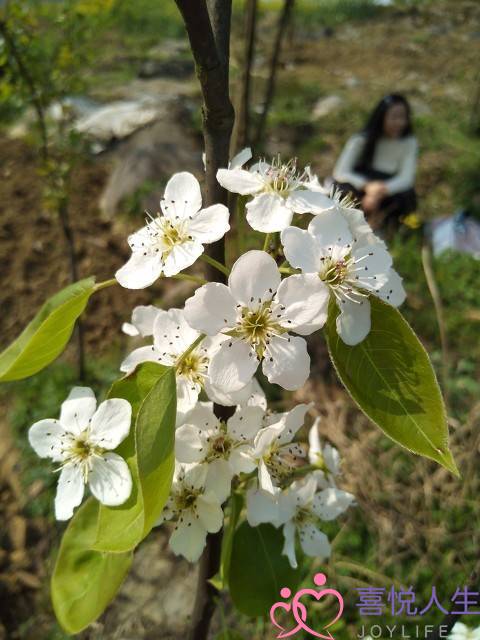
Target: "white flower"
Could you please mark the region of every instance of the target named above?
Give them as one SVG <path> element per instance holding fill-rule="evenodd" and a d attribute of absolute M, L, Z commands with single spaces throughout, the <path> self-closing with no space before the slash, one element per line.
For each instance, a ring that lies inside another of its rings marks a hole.
<path fill-rule="evenodd" d="M 333 479 L 337 477 L 340 473 L 340 457 L 337 449 L 333 447 L 328 443 L 322 448 L 319 435 L 319 425 L 321 421 L 321 418 L 317 417 L 309 432 L 309 449 L 308 456 L 310 464 L 315 465 L 324 469 L 325 473 Z"/>
<path fill-rule="evenodd" d="M 131 323 L 123 322 L 122 331 L 127 335 L 133 337 L 147 337 L 153 335 L 153 328 L 156 317 L 161 310 L 154 306 L 151 305 L 147 306 L 139 306 L 135 307 L 132 313 L 132 319 Z"/>
<path fill-rule="evenodd" d="M 448 635 L 449 640 L 480 640 L 480 627 L 474 630 L 469 628 L 464 624 L 460 622 L 457 622 L 449 636 Z"/>
<path fill-rule="evenodd" d="M 159 214 L 156 218 L 150 217 L 145 226 L 127 239 L 133 252 L 129 260 L 116 274 L 117 281 L 126 288 L 139 289 L 151 286 L 161 275 L 172 276 L 192 265 L 203 252 L 203 245 L 219 240 L 230 228 L 228 223 L 229 211 L 224 205 L 219 204 L 203 209 L 199 183 L 192 174 L 185 172 L 174 174 L 167 184 L 164 197 L 160 203 L 163 215 Z"/>
<path fill-rule="evenodd" d="M 150 361 L 176 368 L 177 406 L 177 423 L 183 422 L 184 415 L 195 406 L 200 392 L 204 388 L 211 400 L 220 404 L 231 406 L 247 402 L 252 395 L 258 394 L 258 389 L 250 384 L 234 393 L 229 393 L 216 389 L 210 382 L 208 372 L 210 358 L 218 349 L 223 338 L 205 338 L 185 357 L 181 358 L 191 345 L 200 337 L 200 333 L 189 326 L 185 319 L 184 311 L 179 309 L 161 310 L 154 306 L 134 308 L 131 327 L 143 336 L 153 336 L 153 345 L 142 346 L 134 350 L 125 358 L 120 367 L 121 371 L 131 373 L 139 363 Z M 133 330 L 129 328 L 128 332 L 132 336 Z"/>
<path fill-rule="evenodd" d="M 303 426 L 306 414 L 312 405 L 300 404 L 287 413 L 273 414 L 267 417 L 267 426 L 261 429 L 256 436 L 254 443 L 253 457 L 258 462 L 258 478 L 260 490 L 274 495 L 279 491 L 278 484 L 290 477 L 297 464 L 297 460 L 306 456 L 306 448 L 299 444 L 292 441 L 299 429 Z"/>
<path fill-rule="evenodd" d="M 55 515 L 58 520 L 67 520 L 72 517 L 74 508 L 80 504 L 83 498 L 85 483 L 96 498 L 105 505 L 112 506 L 123 504 L 131 494 L 132 481 L 129 469 L 124 459 L 112 451 L 128 436 L 131 420 L 131 406 L 125 399 L 110 399 L 103 402 L 96 409 L 96 400 L 92 390 L 85 387 L 74 387 L 61 407 L 60 419 L 41 420 L 32 425 L 28 435 L 31 446 L 40 457 L 49 458 L 60 464 L 61 471 L 58 483 L 55 501 Z"/>
<path fill-rule="evenodd" d="M 308 377 L 310 361 L 304 338 L 290 336 L 289 329 L 305 336 L 323 325 L 326 319 L 328 291 L 317 275 L 294 275 L 281 281 L 280 273 L 273 258 L 263 251 L 249 251 L 239 258 L 233 266 L 227 285 L 219 283 L 210 283 L 201 287 L 185 302 L 185 315 L 188 323 L 194 328 L 212 337 L 220 332 L 230 338 L 223 342 L 210 361 L 209 372 L 211 384 L 225 391 L 235 391 L 244 387 L 252 378 L 260 361 L 263 360 L 263 371 L 270 382 L 276 383 L 289 390 L 299 389 Z"/>
<path fill-rule="evenodd" d="M 205 546 L 207 532 L 213 533 L 219 531 L 223 523 L 223 513 L 220 502 L 215 494 L 205 490 L 206 469 L 205 465 L 183 465 L 177 463 L 175 470 L 171 493 L 158 524 L 175 517 L 176 521 L 175 528 L 169 540 L 169 544 L 176 555 L 182 555 L 191 562 L 197 562 Z"/>
<path fill-rule="evenodd" d="M 230 493 L 232 479 L 234 475 L 251 472 L 255 469 L 256 465 L 252 457 L 254 438 L 261 427 L 264 414 L 264 410 L 257 406 L 248 406 L 238 409 L 234 415 L 225 422 L 219 420 L 214 414 L 210 403 L 199 403 L 185 418 L 185 423 L 176 430 L 175 456 L 178 461 L 185 463 L 203 463 L 207 468 L 205 486 L 206 490 L 215 492 L 222 503 Z"/>
<path fill-rule="evenodd" d="M 393 259 L 382 244 L 370 244 L 356 241 L 345 217 L 334 209 L 315 217 L 310 223 L 307 231 L 294 227 L 289 227 L 282 232 L 281 236 L 285 256 L 292 266 L 299 268 L 306 274 L 317 276 L 335 299 L 340 310 L 336 323 L 339 335 L 346 344 L 355 345 L 362 341 L 370 332 L 370 304 L 368 298 L 372 294 L 395 306 L 399 306 L 405 298 L 405 292 L 402 285 L 401 279 L 391 266 Z M 321 312 L 321 317 L 325 318 L 327 302 Z"/>
<path fill-rule="evenodd" d="M 241 168 L 251 157 L 250 149 L 245 149 L 232 160 L 228 169 L 219 169 L 217 173 L 217 179 L 220 184 L 229 191 L 243 195 L 254 195 L 253 199 L 246 204 L 246 218 L 252 228 L 258 231 L 267 233 L 279 231 L 286 228 L 291 222 L 294 213 L 313 213 L 323 211 L 332 205 L 328 198 L 319 191 L 310 190 L 305 187 L 305 175 L 297 171 L 296 161 L 292 160 L 283 164 L 279 158 L 273 159 L 270 164 L 264 161 L 256 163 L 248 170 Z"/>

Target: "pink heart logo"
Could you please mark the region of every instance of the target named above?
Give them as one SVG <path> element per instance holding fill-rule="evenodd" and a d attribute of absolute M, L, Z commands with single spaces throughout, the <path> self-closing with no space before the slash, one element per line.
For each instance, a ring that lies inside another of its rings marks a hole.
<path fill-rule="evenodd" d="M 291 611 L 292 605 L 289 603 L 281 602 L 277 602 L 270 608 L 270 619 L 273 625 L 278 628 L 281 632 L 277 635 L 277 639 L 287 638 L 295 634 L 303 627 L 299 624 L 292 629 L 288 630 L 276 620 L 275 614 L 278 609 L 282 609 L 288 613 Z M 305 621 L 307 617 L 307 611 L 303 604 L 300 603 L 299 607 L 301 620 Z M 288 598 L 291 594 L 291 590 L 287 587 L 281 588 L 280 595 L 284 598 Z"/>

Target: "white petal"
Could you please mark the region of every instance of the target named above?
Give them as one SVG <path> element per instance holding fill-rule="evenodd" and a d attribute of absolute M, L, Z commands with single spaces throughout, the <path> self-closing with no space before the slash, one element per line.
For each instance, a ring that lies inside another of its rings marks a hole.
<path fill-rule="evenodd" d="M 234 156 L 229 163 L 229 169 L 233 169 L 240 168 L 247 162 L 252 158 L 252 152 L 250 147 L 246 147 Z"/>
<path fill-rule="evenodd" d="M 236 320 L 236 303 L 230 292 L 228 287 L 220 283 L 210 283 L 197 289 L 194 295 L 185 301 L 185 316 L 187 321 L 190 326 L 199 331 L 208 335 L 215 336 L 223 327 L 234 325 Z"/>
<path fill-rule="evenodd" d="M 231 392 L 227 392 L 211 384 L 210 380 L 206 379 L 205 380 L 204 388 L 207 395 L 210 400 L 218 404 L 225 406 L 232 406 L 246 404 L 251 394 L 253 380 L 238 391 Z"/>
<path fill-rule="evenodd" d="M 313 191 L 300 189 L 291 193 L 287 201 L 287 206 L 297 213 L 309 213 L 318 214 L 333 209 L 337 206 L 334 201 L 326 195 L 318 191 Z"/>
<path fill-rule="evenodd" d="M 334 487 L 330 487 L 323 490 L 316 494 L 313 501 L 312 508 L 315 514 L 323 520 L 328 521 L 334 520 L 341 514 L 349 508 L 354 501 L 354 497 L 352 494 Z"/>
<path fill-rule="evenodd" d="M 168 311 L 160 311 L 157 316 L 153 330 L 154 340 L 154 344 L 158 352 L 161 354 L 181 355 L 198 337 L 199 333 L 188 324 L 183 310 L 177 309 L 171 309 Z"/>
<path fill-rule="evenodd" d="M 262 458 L 259 463 L 258 472 L 258 481 L 260 490 L 261 490 L 272 495 L 277 495 L 278 491 L 278 488 L 274 486 L 273 481 L 270 474 L 266 464 Z"/>
<path fill-rule="evenodd" d="M 281 232 L 281 240 L 286 258 L 292 267 L 299 268 L 306 273 L 318 273 L 320 269 L 320 257 L 314 237 L 307 231 L 294 227 L 288 227 Z"/>
<path fill-rule="evenodd" d="M 305 554 L 312 557 L 318 558 L 319 560 L 324 559 L 329 557 L 331 553 L 331 547 L 327 536 L 312 524 L 305 524 L 299 529 L 300 541 L 301 546 Z"/>
<path fill-rule="evenodd" d="M 164 273 L 166 277 L 169 277 L 177 274 L 188 267 L 192 265 L 203 252 L 204 248 L 200 242 L 195 240 L 191 241 L 186 241 L 181 244 L 175 245 L 170 252 L 165 260 L 164 269 Z"/>
<path fill-rule="evenodd" d="M 248 195 L 255 194 L 263 188 L 263 182 L 258 175 L 249 171 L 238 168 L 234 168 L 230 169 L 219 169 L 217 172 L 217 181 L 226 189 L 231 192 L 243 195 Z"/>
<path fill-rule="evenodd" d="M 176 429 L 175 435 L 175 457 L 179 462 L 186 463 L 200 462 L 204 459 L 206 451 L 205 450 L 204 444 L 198 432 L 198 428 L 191 424 L 185 424 Z"/>
<path fill-rule="evenodd" d="M 321 460 L 322 454 L 322 450 L 320 441 L 319 430 L 319 426 L 321 418 L 317 417 L 314 422 L 314 423 L 310 429 L 308 438 L 309 442 L 309 447 L 308 456 L 310 464 L 315 465 Z"/>
<path fill-rule="evenodd" d="M 151 305 L 146 306 L 142 305 L 134 308 L 132 315 L 132 323 L 141 335 L 145 337 L 153 335 L 153 329 L 155 320 L 161 309 Z"/>
<path fill-rule="evenodd" d="M 162 210 L 165 216 L 171 219 L 184 219 L 197 213 L 200 209 L 202 205 L 202 200 L 200 186 L 198 180 L 190 172 L 181 172 L 173 175 L 167 183 L 164 194 L 164 198 L 161 202 Z"/>
<path fill-rule="evenodd" d="M 313 403 L 303 404 L 296 405 L 293 409 L 288 412 L 281 414 L 281 418 L 277 424 L 282 424 L 283 428 L 277 437 L 276 442 L 280 445 L 286 444 L 291 442 L 298 431 L 304 424 L 306 415 L 313 405 Z M 275 424 L 269 428 L 276 428 Z"/>
<path fill-rule="evenodd" d="M 121 327 L 122 331 L 122 332 L 131 337 L 135 337 L 140 335 L 139 331 L 138 330 L 134 325 L 130 323 L 124 322 Z"/>
<path fill-rule="evenodd" d="M 323 457 L 326 465 L 328 469 L 333 476 L 339 475 L 340 471 L 340 456 L 338 450 L 334 447 L 329 444 L 326 444 L 323 451 Z"/>
<path fill-rule="evenodd" d="M 281 276 L 275 261 L 269 254 L 263 251 L 251 250 L 242 255 L 233 265 L 229 278 L 229 287 L 235 300 L 246 306 L 258 303 L 259 299 L 264 300 L 271 299 L 280 284 Z"/>
<path fill-rule="evenodd" d="M 196 503 L 197 511 L 200 521 L 207 531 L 211 533 L 215 533 L 221 529 L 223 522 L 223 511 L 215 495 L 210 493 L 208 493 L 198 497 Z"/>
<path fill-rule="evenodd" d="M 352 252 L 352 256 L 355 261 L 355 268 L 361 270 L 356 272 L 360 277 L 361 286 L 368 289 L 377 289 L 387 281 L 388 275 L 392 262 L 391 254 L 382 246 L 377 246 L 372 246 L 356 249 Z M 375 275 L 375 280 L 370 278 Z"/>
<path fill-rule="evenodd" d="M 89 440 L 97 444 L 104 449 L 115 449 L 127 436 L 130 430 L 132 412 L 132 408 L 130 404 L 127 400 L 118 398 L 112 398 L 101 403 L 91 420 Z"/>
<path fill-rule="evenodd" d="M 230 228 L 229 222 L 229 211 L 227 207 L 221 204 L 217 204 L 201 210 L 197 213 L 190 222 L 188 228 L 190 233 L 199 243 L 211 243 L 221 239 Z"/>
<path fill-rule="evenodd" d="M 292 210 L 287 207 L 283 198 L 276 194 L 266 193 L 262 193 L 246 204 L 246 218 L 248 222 L 253 229 L 264 233 L 268 233 L 281 231 L 291 224 L 293 214 Z"/>
<path fill-rule="evenodd" d="M 185 472 L 183 484 L 188 487 L 195 490 L 200 490 L 204 488 L 206 479 L 207 471 L 207 465 L 203 464 L 195 464 L 191 465 L 183 465 Z"/>
<path fill-rule="evenodd" d="M 337 331 L 345 344 L 352 346 L 358 344 L 367 336 L 370 331 L 371 326 L 370 307 L 370 303 L 366 298 L 360 303 L 356 303 L 346 300 L 342 300 L 342 303 L 339 305 L 340 313 L 337 317 L 336 324 Z"/>
<path fill-rule="evenodd" d="M 264 523 L 269 523 L 277 525 L 278 517 L 278 498 L 269 493 L 266 493 L 260 490 L 250 489 L 247 493 L 247 519 L 250 526 L 254 527 Z"/>
<path fill-rule="evenodd" d="M 339 245 L 344 246 L 353 242 L 353 237 L 349 229 L 348 223 L 338 210 L 334 209 L 320 214 L 313 218 L 308 227 L 309 232 L 313 235 L 320 246 L 326 248 L 333 245 Z"/>
<path fill-rule="evenodd" d="M 64 441 L 72 437 L 66 432 L 63 426 L 58 420 L 52 419 L 45 419 L 36 422 L 30 428 L 28 434 L 29 442 L 37 455 L 42 458 L 50 458 L 55 461 L 61 461 L 64 457 L 62 453 L 64 446 Z"/>
<path fill-rule="evenodd" d="M 245 445 L 234 449 L 230 455 L 229 462 L 235 475 L 242 473 L 249 473 L 255 470 L 257 465 L 253 457 L 253 449 L 251 446 Z"/>
<path fill-rule="evenodd" d="M 297 568 L 298 564 L 297 564 L 295 548 L 295 536 L 296 528 L 294 523 L 290 521 L 285 524 L 283 528 L 284 540 L 284 545 L 282 551 L 282 555 L 285 555 L 288 559 L 292 568 Z"/>
<path fill-rule="evenodd" d="M 140 363 L 147 362 L 161 362 L 161 354 L 153 346 L 143 346 L 131 352 L 122 362 L 120 367 L 120 371 L 128 373 L 132 372 Z"/>
<path fill-rule="evenodd" d="M 283 280 L 278 289 L 276 300 L 285 307 L 282 318 L 278 321 L 283 328 L 291 329 L 303 335 L 309 334 L 320 328 L 325 324 L 328 314 L 328 305 L 330 294 L 328 287 L 324 284 L 316 274 L 301 274 L 291 276 Z"/>
<path fill-rule="evenodd" d="M 60 417 L 60 421 L 66 430 L 77 434 L 84 430 L 88 425 L 90 420 L 94 413 L 96 408 L 96 400 L 92 389 L 85 387 L 73 387 L 66 400 L 62 403 Z"/>
<path fill-rule="evenodd" d="M 262 426 L 262 423 L 265 412 L 260 406 L 247 406 L 237 411 L 227 422 L 227 431 L 235 440 L 244 442 L 253 440 Z"/>
<path fill-rule="evenodd" d="M 175 554 L 184 556 L 190 562 L 197 562 L 201 555 L 206 543 L 206 538 L 207 532 L 199 520 L 190 511 L 181 513 L 183 521 L 178 523 L 169 540 L 170 547 Z"/>
<path fill-rule="evenodd" d="M 194 407 L 198 399 L 199 394 L 201 390 L 201 385 L 193 382 L 183 375 L 179 375 L 176 380 L 177 400 L 177 412 L 187 413 Z"/>
<path fill-rule="evenodd" d="M 219 422 L 213 411 L 213 404 L 208 402 L 198 402 L 194 408 L 186 415 L 186 423 L 191 424 L 203 431 L 210 431 L 213 429 L 218 428 Z"/>
<path fill-rule="evenodd" d="M 92 467 L 88 477 L 88 485 L 93 495 L 103 504 L 109 506 L 116 506 L 122 504 L 129 498 L 132 488 L 132 480 L 129 468 L 124 459 L 115 453 L 110 452 L 102 454 L 101 458 L 93 458 Z"/>
<path fill-rule="evenodd" d="M 383 300 L 395 307 L 400 306 L 404 301 L 406 297 L 406 293 L 402 283 L 402 279 L 394 269 L 390 269 L 387 275 L 388 279 L 386 283 L 377 291 L 376 295 Z"/>
<path fill-rule="evenodd" d="M 285 425 L 283 421 L 281 421 L 261 429 L 255 438 L 254 445 L 254 455 L 257 457 L 261 457 L 268 449 L 273 442 L 281 435 Z"/>
<path fill-rule="evenodd" d="M 230 494 L 231 488 L 231 482 L 233 475 L 233 471 L 231 466 L 227 460 L 222 459 L 218 459 L 208 463 L 207 474 L 205 484 L 205 491 L 214 495 L 220 504 L 226 500 Z"/>
<path fill-rule="evenodd" d="M 160 276 L 162 272 L 163 266 L 161 255 L 145 255 L 139 251 L 135 251 L 125 265 L 116 272 L 115 277 L 121 286 L 130 289 L 140 289 L 148 287 L 156 281 Z"/>
<path fill-rule="evenodd" d="M 67 520 L 71 518 L 74 510 L 82 501 L 84 493 L 84 484 L 82 472 L 79 467 L 72 464 L 68 464 L 62 470 L 59 478 L 55 500 L 55 516 L 57 520 Z"/>
<path fill-rule="evenodd" d="M 209 374 L 212 385 L 218 387 L 226 392 L 237 391 L 243 388 L 252 378 L 258 366 L 258 360 L 254 351 L 250 345 L 244 341 L 240 340 L 234 341 L 229 339 L 223 343 L 218 351 L 212 356 L 209 366 Z"/>
<path fill-rule="evenodd" d="M 268 377 L 269 382 L 278 384 L 288 390 L 294 390 L 298 389 L 304 385 L 310 373 L 310 358 L 308 354 L 305 341 L 303 338 L 291 336 L 287 338 L 286 335 L 281 337 L 274 336 L 270 341 L 263 363 L 263 372 Z"/>

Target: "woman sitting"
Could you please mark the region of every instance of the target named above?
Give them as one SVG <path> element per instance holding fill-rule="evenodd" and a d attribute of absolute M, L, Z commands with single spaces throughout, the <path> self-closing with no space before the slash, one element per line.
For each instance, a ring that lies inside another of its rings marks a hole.
<path fill-rule="evenodd" d="M 387 223 L 398 223 L 400 219 L 416 209 L 416 196 L 414 188 L 417 152 L 417 142 L 412 129 L 410 106 L 405 98 L 397 94 L 392 94 L 383 98 L 373 111 L 363 131 L 351 137 L 345 146 L 334 169 L 335 186 L 344 195 L 349 195 L 360 202 L 372 226 L 377 228 Z"/>

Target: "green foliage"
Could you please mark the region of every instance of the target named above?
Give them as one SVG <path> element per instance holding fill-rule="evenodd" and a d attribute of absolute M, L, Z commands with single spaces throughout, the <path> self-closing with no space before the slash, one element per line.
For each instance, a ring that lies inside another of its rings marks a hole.
<path fill-rule="evenodd" d="M 70 285 L 56 294 L 47 301 L 18 338 L 4 351 L 0 355 L 0 382 L 18 380 L 33 375 L 55 360 L 65 347 L 72 333 L 76 321 L 84 310 L 90 297 L 95 290 L 95 278 L 88 278 Z"/>
<path fill-rule="evenodd" d="M 353 347 L 345 344 L 336 331 L 336 311 L 331 307 L 326 328 L 326 334 L 330 355 L 341 380 L 350 394 L 367 416 L 383 430 L 388 436 L 408 450 L 435 460 L 453 473 L 459 474 L 448 446 L 448 428 L 444 404 L 433 369 L 425 349 L 398 310 L 374 297 L 370 297 L 372 329 L 366 339 Z"/>
<path fill-rule="evenodd" d="M 176 412 L 176 394 L 174 370 L 155 363 L 141 363 L 133 373 L 114 383 L 109 393 L 110 398 L 124 398 L 131 403 L 135 425 L 128 437 L 119 447 L 118 453 L 125 458 L 132 474 L 133 484 L 132 494 L 124 504 L 117 507 L 100 506 L 97 533 L 94 548 L 103 551 L 122 552 L 132 549 L 148 534 L 160 515 L 169 495 L 174 467 L 174 436 Z"/>
<path fill-rule="evenodd" d="M 244 502 L 244 499 L 242 494 L 238 492 L 233 492 L 230 499 L 230 508 L 228 522 L 225 526 L 222 543 L 220 569 L 221 585 L 227 585 L 229 580 L 230 568 L 233 542 L 235 533 L 243 506 Z"/>
<path fill-rule="evenodd" d="M 230 594 L 235 607 L 241 612 L 252 617 L 267 616 L 272 604 L 278 600 L 281 588 L 288 587 L 294 592 L 301 579 L 300 571 L 292 569 L 286 557 L 281 555 L 283 546 L 283 532 L 271 525 L 263 524 L 256 527 L 250 527 L 247 522 L 243 522 L 236 531 L 233 540 L 229 579 Z"/>
<path fill-rule="evenodd" d="M 122 583 L 131 565 L 132 553 L 119 553 L 115 554 L 101 553 L 90 550 L 95 539 L 98 510 L 98 503 L 91 498 L 77 511 L 65 532 L 58 555 L 51 583 L 51 597 L 56 616 L 62 627 L 69 633 L 79 633 L 100 615 L 115 595 Z"/>

